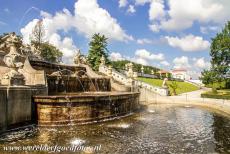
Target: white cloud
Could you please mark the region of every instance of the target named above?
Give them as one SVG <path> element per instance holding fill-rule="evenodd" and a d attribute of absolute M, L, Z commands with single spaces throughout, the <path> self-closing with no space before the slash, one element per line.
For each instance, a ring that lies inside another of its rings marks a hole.
<path fill-rule="evenodd" d="M 162 61 L 159 63 L 165 66 L 169 66 L 170 65 L 168 61 Z"/>
<path fill-rule="evenodd" d="M 210 45 L 209 41 L 205 40 L 201 37 L 199 36 L 195 36 L 191 34 L 189 35 L 188 35 L 184 37 L 180 38 L 176 37 L 172 37 L 166 36 L 165 38 L 167 39 L 168 43 L 170 46 L 179 48 L 184 51 L 190 52 L 197 51 L 201 51 L 206 50 L 208 49 Z"/>
<path fill-rule="evenodd" d="M 133 5 L 129 5 L 127 12 L 130 13 L 135 13 L 136 11 Z"/>
<path fill-rule="evenodd" d="M 204 26 L 206 27 L 202 26 L 200 28 L 200 32 L 204 34 L 206 34 L 210 32 L 215 32 L 219 30 L 220 28 L 217 26 Z"/>
<path fill-rule="evenodd" d="M 113 52 L 110 54 L 110 58 L 112 61 L 116 61 L 123 60 L 124 59 L 120 53 L 118 52 Z"/>
<path fill-rule="evenodd" d="M 176 30 L 183 30 L 192 27 L 192 26 L 194 22 L 198 22 L 201 24 L 207 24 L 211 23 L 222 24 L 228 20 L 230 19 L 230 10 L 229 12 L 230 1 L 228 0 L 173 0 L 169 0 L 164 2 L 163 4 L 163 0 L 152 0 L 150 5 L 149 16 L 151 23 L 149 27 L 155 32 L 159 31 L 160 29 L 169 31 Z M 167 5 L 169 9 L 164 9 L 166 5 Z"/>
<path fill-rule="evenodd" d="M 135 5 L 143 5 L 147 3 L 151 2 L 151 0 L 135 0 Z"/>
<path fill-rule="evenodd" d="M 77 29 L 84 34 L 89 37 L 90 37 L 95 33 L 100 33 L 111 39 L 122 41 L 133 40 L 132 36 L 127 35 L 125 32 L 118 23 L 116 19 L 112 17 L 111 16 L 108 11 L 102 8 L 98 5 L 97 0 L 78 0 L 75 4 L 75 18 L 76 20 L 74 24 Z"/>
<path fill-rule="evenodd" d="M 174 66 L 174 68 L 189 68 L 190 66 L 188 58 L 189 57 L 183 56 L 179 57 L 177 57 L 173 60 Z"/>
<path fill-rule="evenodd" d="M 175 69 L 179 69 L 184 68 L 182 69 L 187 69 L 189 75 L 194 79 L 198 79 L 198 78 L 203 70 L 204 69 L 206 69 L 210 67 L 210 63 L 209 61 L 204 59 L 204 57 L 198 58 L 189 58 L 185 56 L 180 56 L 182 57 L 177 57 L 173 60 L 174 66 Z"/>
<path fill-rule="evenodd" d="M 128 4 L 128 0 L 119 0 L 119 7 L 124 7 Z"/>
<path fill-rule="evenodd" d="M 150 5 L 149 13 L 149 17 L 150 21 L 157 20 L 162 20 L 160 19 L 164 18 L 165 14 L 164 7 L 164 1 L 162 0 L 153 0 Z"/>
<path fill-rule="evenodd" d="M 139 64 L 145 65 L 149 65 L 149 62 L 145 59 L 138 57 L 134 58 L 132 58 L 131 61 L 132 61 Z"/>
<path fill-rule="evenodd" d="M 206 69 L 210 67 L 210 62 L 206 61 L 205 60 L 203 56 L 202 58 L 194 59 L 195 62 L 194 65 L 195 66 L 202 69 Z"/>
<path fill-rule="evenodd" d="M 110 39 L 120 41 L 124 41 L 133 40 L 132 36 L 127 35 L 125 31 L 121 27 L 118 23 L 116 19 L 111 16 L 108 11 L 102 8 L 98 5 L 97 0 L 78 0 L 75 4 L 75 10 L 73 15 L 69 10 L 65 9 L 53 15 L 47 12 L 41 11 L 40 13 L 43 18 L 43 23 L 45 30 L 45 38 L 44 36 L 45 41 L 50 41 L 54 45 L 64 52 L 64 59 L 71 57 L 70 54 L 74 55 L 74 50 L 76 50 L 76 47 L 73 42 L 71 38 L 67 37 L 63 38 L 58 34 L 60 31 L 69 32 L 72 28 L 78 32 L 82 33 L 85 37 L 90 38 L 93 34 L 98 33 L 103 34 Z M 34 19 L 28 23 L 25 27 L 20 30 L 22 34 L 24 43 L 29 43 L 31 34 L 34 27 L 38 21 L 38 19 Z M 56 42 L 52 39 L 55 38 Z"/>
<path fill-rule="evenodd" d="M 55 46 L 63 52 L 63 61 L 68 62 L 66 63 L 71 63 L 73 59 L 73 55 L 74 55 L 77 49 L 77 48 L 74 44 L 72 39 L 68 37 L 63 37 L 65 38 L 61 39 L 61 36 L 56 33 L 55 33 L 51 35 L 49 39 L 49 43 Z"/>
<path fill-rule="evenodd" d="M 7 25 L 5 22 L 1 21 L 0 20 L 0 25 Z"/>
<path fill-rule="evenodd" d="M 137 43 L 139 44 L 143 44 L 141 45 L 146 44 L 151 44 L 152 42 L 152 40 L 145 38 L 141 39 L 137 39 Z"/>
<path fill-rule="evenodd" d="M 136 49 L 135 55 L 140 58 L 150 60 L 155 60 L 159 61 L 164 60 L 164 54 L 160 53 L 156 54 L 153 54 L 145 49 L 138 49 L 137 51 Z"/>
<path fill-rule="evenodd" d="M 30 43 L 30 37 L 33 29 L 39 20 L 37 19 L 35 19 L 33 20 L 26 25 L 25 27 L 20 30 L 22 34 L 23 38 L 23 42 L 27 44 Z"/>

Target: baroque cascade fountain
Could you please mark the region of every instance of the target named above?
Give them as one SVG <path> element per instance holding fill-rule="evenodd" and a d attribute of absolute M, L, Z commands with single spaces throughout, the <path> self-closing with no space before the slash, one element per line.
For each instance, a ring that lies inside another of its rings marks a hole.
<path fill-rule="evenodd" d="M 98 75 L 86 64 L 86 60 L 80 56 L 80 50 L 74 58 L 75 65 L 69 65 L 50 63 L 43 60 L 39 55 L 39 51 L 32 46 L 19 46 L 21 40 L 17 37 L 15 33 L 11 33 L 3 38 L 4 41 L 1 45 L 0 72 L 1 76 L 0 95 L 0 133 L 4 132 L 13 128 L 27 124 L 34 123 L 40 125 L 52 125 L 75 124 L 92 122 L 128 114 L 139 109 L 139 93 L 127 91 L 123 92 L 115 91 L 111 84 L 111 78 L 107 76 Z M 101 61 L 101 65 L 103 65 L 104 61 L 102 56 Z"/>
<path fill-rule="evenodd" d="M 13 33 L 2 37 L 3 42 L 0 42 L 0 72 L 1 76 L 0 93 L 0 153 L 14 153 L 25 154 L 34 152 L 39 154 L 48 153 L 63 153 L 67 154 L 78 153 L 98 153 L 102 154 L 115 153 L 192 153 L 230 153 L 230 116 L 210 109 L 205 109 L 190 105 L 180 105 L 173 102 L 160 104 L 156 103 L 150 104 L 146 110 L 132 114 L 140 108 L 143 103 L 141 97 L 146 98 L 146 94 L 150 93 L 148 100 L 155 100 L 159 95 L 153 95 L 152 92 L 166 96 L 168 92 L 165 87 L 154 87 L 142 82 L 135 80 L 138 74 L 133 71 L 131 63 L 127 64 L 127 74 L 125 75 L 118 72 L 111 67 L 105 66 L 105 58 L 101 56 L 101 64 L 99 68 L 100 75 L 94 72 L 87 64 L 85 59 L 78 52 L 74 58 L 74 65 L 67 65 L 50 63 L 45 61 L 39 56 L 40 52 L 35 47 L 31 46 L 20 45 L 22 41 Z M 50 148 L 49 150 L 40 149 L 40 151 L 31 149 L 31 147 L 37 147 L 37 145 Z M 12 149 L 12 147 L 22 147 L 30 149 Z M 82 149 L 76 149 L 79 147 L 87 147 Z M 20 127 L 25 125 L 31 127 Z M 118 81 L 123 84 L 117 84 Z M 99 122 L 104 120 L 108 122 Z"/>

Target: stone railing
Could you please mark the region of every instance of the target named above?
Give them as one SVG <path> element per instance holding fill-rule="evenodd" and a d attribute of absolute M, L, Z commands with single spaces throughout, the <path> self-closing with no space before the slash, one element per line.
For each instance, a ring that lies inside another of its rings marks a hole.
<path fill-rule="evenodd" d="M 104 65 L 101 65 L 99 68 L 99 72 L 100 72 L 107 75 L 111 77 L 116 81 L 120 82 L 121 83 L 128 86 L 132 86 L 130 84 L 130 78 L 129 78 L 123 74 L 121 73 L 120 73 L 114 69 L 108 67 Z"/>
<path fill-rule="evenodd" d="M 152 92 L 156 93 L 163 96 L 167 96 L 168 94 L 169 93 L 167 88 L 165 88 L 154 86 L 144 82 L 136 80 L 132 78 L 130 78 L 125 75 L 121 73 L 120 73 L 114 69 L 108 67 L 104 65 L 101 65 L 99 68 L 99 72 L 100 72 L 107 75 L 111 77 L 115 80 L 125 85 L 130 86 L 138 86 L 140 88 L 145 88 L 151 91 Z"/>
<path fill-rule="evenodd" d="M 135 81 L 135 82 L 138 87 L 145 88 L 152 92 L 156 93 L 163 96 L 168 96 L 169 95 L 169 91 L 168 88 L 159 87 L 150 85 L 150 84 L 140 81 Z"/>

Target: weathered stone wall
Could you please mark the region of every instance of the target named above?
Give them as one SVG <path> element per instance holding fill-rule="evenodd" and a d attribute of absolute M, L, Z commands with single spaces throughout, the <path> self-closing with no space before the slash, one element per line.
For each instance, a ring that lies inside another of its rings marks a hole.
<path fill-rule="evenodd" d="M 28 85 L 46 85 L 46 79 L 44 70 L 35 70 L 30 64 L 29 60 L 27 59 L 26 58 L 23 68 L 19 70 L 24 76 L 25 78 L 25 84 Z"/>
<path fill-rule="evenodd" d="M 51 76 L 47 77 L 48 90 L 48 94 L 51 95 L 56 95 L 62 93 L 73 93 L 80 92 L 99 91 L 111 91 L 111 87 L 110 80 L 109 78 L 91 78 L 85 77 L 81 78 L 65 76 L 60 77 L 54 76 Z"/>
<path fill-rule="evenodd" d="M 6 101 L 7 95 L 7 91 L 3 89 L 0 89 L 0 133 L 5 131 L 7 126 L 6 119 L 7 119 L 7 115 L 6 104 L 7 106 Z"/>
<path fill-rule="evenodd" d="M 14 86 L 10 87 L 0 87 L 0 133 L 1 133 L 16 126 L 23 125 L 28 122 L 31 122 L 31 112 L 32 92 L 30 87 L 22 86 Z"/>
<path fill-rule="evenodd" d="M 37 104 L 38 120 L 38 125 L 54 125 L 71 124 L 75 124 L 87 122 L 92 122 L 113 117 L 117 117 L 123 115 L 131 113 L 139 109 L 139 93 L 112 93 L 102 93 L 92 93 L 75 95 L 61 96 L 35 96 L 33 101 Z"/>
<path fill-rule="evenodd" d="M 36 121 L 36 107 L 34 103 L 32 101 L 32 96 L 35 95 L 37 96 L 42 95 L 46 95 L 48 94 L 47 87 L 45 86 L 17 86 L 5 87 L 1 86 L 0 89 L 0 134 L 6 131 L 7 130 L 30 123 L 35 123 Z"/>
<path fill-rule="evenodd" d="M 16 124 L 18 124 L 26 122 L 31 120 L 31 89 L 28 87 L 10 87 L 8 88 L 7 89 L 8 93 L 7 102 L 7 123 L 8 127 L 10 127 Z"/>

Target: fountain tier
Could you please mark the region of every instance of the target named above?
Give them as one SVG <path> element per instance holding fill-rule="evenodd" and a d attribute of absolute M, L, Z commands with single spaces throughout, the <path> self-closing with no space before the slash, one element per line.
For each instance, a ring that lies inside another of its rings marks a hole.
<path fill-rule="evenodd" d="M 42 96 L 33 96 L 34 103 L 36 103 L 37 109 L 37 117 L 39 125 L 53 125 L 72 124 L 76 124 L 88 122 L 94 122 L 115 117 L 120 116 L 136 111 L 139 107 L 139 93 L 127 92 L 85 92 L 83 93 L 68 93 L 64 95 Z"/>

